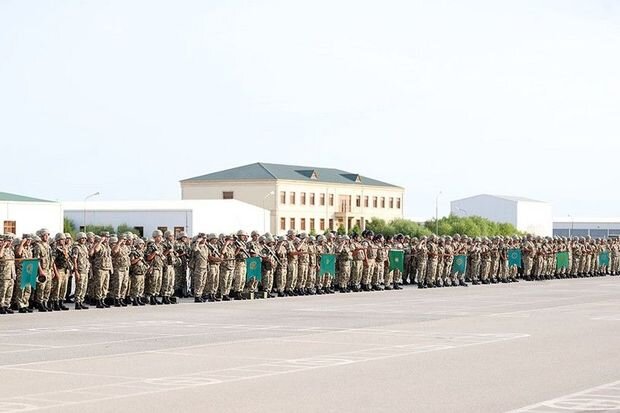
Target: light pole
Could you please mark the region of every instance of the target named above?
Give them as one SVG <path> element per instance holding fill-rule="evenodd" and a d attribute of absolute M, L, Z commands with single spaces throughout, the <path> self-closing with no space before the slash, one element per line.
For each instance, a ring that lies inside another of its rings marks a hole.
<path fill-rule="evenodd" d="M 86 201 L 92 197 L 100 195 L 100 192 L 95 192 L 85 197 L 83 203 L 83 232 L 86 232 Z"/>
<path fill-rule="evenodd" d="M 571 238 L 572 237 L 572 233 L 574 228 L 574 219 L 569 213 L 568 216 L 571 220 L 571 226 L 569 230 L 569 238 Z"/>
<path fill-rule="evenodd" d="M 440 190 L 436 197 L 435 210 L 436 229 L 435 233 L 438 235 L 438 226 L 439 228 L 438 221 L 438 204 L 439 196 L 443 193 Z"/>
<path fill-rule="evenodd" d="M 263 200 L 263 210 L 267 209 L 265 207 L 265 205 L 266 199 L 270 196 L 275 194 L 275 192 L 274 191 L 270 191 L 270 192 L 266 194 Z M 266 231 L 266 220 L 264 216 L 263 225 L 263 233 L 267 232 Z M 269 210 L 269 214 L 270 216 L 270 212 Z"/>

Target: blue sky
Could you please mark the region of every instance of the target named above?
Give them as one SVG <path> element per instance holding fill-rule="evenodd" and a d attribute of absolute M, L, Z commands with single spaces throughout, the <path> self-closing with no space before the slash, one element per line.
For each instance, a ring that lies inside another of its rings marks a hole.
<path fill-rule="evenodd" d="M 5 169 L 0 190 L 51 199 L 78 200 L 98 190 L 101 200 L 132 199 L 178 199 L 180 179 L 257 161 L 336 167 L 406 187 L 405 215 L 426 217 L 434 214 L 435 195 L 441 190 L 440 213 L 448 213 L 449 200 L 481 193 L 527 196 L 552 202 L 555 216 L 617 215 L 617 155 L 620 151 L 620 5 L 617 1 L 576 0 L 498 1 L 137 1 L 0 1 L 0 139 Z"/>

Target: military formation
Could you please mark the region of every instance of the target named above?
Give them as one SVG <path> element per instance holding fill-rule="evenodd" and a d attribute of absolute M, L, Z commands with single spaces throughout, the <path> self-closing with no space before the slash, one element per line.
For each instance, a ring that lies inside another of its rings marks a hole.
<path fill-rule="evenodd" d="M 416 238 L 402 235 L 386 236 L 367 230 L 359 234 L 341 235 L 331 232 L 315 237 L 289 230 L 285 236 L 239 231 L 235 234 L 199 234 L 190 239 L 185 233 L 153 231 L 151 239 L 143 239 L 132 233 L 116 235 L 103 232 L 98 235 L 80 232 L 73 241 L 71 234 L 59 233 L 52 237 L 45 228 L 34 234 L 25 234 L 20 238 L 10 234 L 0 235 L 0 314 L 63 311 L 70 310 L 65 304 L 71 300 L 76 310 L 99 308 L 176 304 L 181 297 L 192 297 L 196 303 L 247 299 L 253 293 L 261 293 L 264 298 L 371 291 L 400 290 L 403 285 L 414 284 L 420 289 L 554 279 L 616 275 L 620 272 L 620 241 L 615 238 L 606 239 L 523 236 L 505 237 L 432 236 Z M 37 258 L 36 285 L 23 285 L 21 261 Z M 260 258 L 261 277 L 248 278 L 247 258 Z M 334 273 L 321 271 L 321 256 L 335 256 L 336 262 Z M 401 270 L 390 265 L 390 251 L 403 251 L 404 262 Z M 508 259 L 511 251 L 519 251 L 519 261 Z M 558 264 L 558 253 L 566 253 L 563 265 Z M 609 258 L 601 261 L 601 254 Z"/>

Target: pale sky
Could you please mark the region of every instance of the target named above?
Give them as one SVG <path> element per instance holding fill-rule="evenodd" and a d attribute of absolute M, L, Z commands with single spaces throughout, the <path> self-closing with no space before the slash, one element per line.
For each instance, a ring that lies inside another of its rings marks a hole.
<path fill-rule="evenodd" d="M 99 200 L 178 199 L 181 195 L 178 180 L 258 161 L 339 168 L 406 187 L 405 216 L 434 216 L 435 198 L 440 190 L 440 214 L 449 213 L 449 200 L 484 193 L 523 196 L 552 202 L 554 216 L 619 216 L 620 92 L 620 2 L 615 0 L 417 1 L 264 1 L 0 0 L 0 147 L 4 167 L 0 190 L 54 200 L 79 200 L 98 190 Z"/>

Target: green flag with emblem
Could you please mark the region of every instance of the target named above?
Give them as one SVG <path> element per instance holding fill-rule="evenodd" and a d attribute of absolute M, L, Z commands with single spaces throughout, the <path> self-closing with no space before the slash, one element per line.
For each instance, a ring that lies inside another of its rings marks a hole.
<path fill-rule="evenodd" d="M 36 283 L 38 272 L 38 259 L 27 259 L 22 261 L 21 266 L 21 277 L 20 288 L 22 289 L 29 285 L 34 289 L 36 288 Z"/>
<path fill-rule="evenodd" d="M 521 253 L 521 249 L 509 249 L 508 252 L 508 261 L 509 267 L 515 266 L 519 268 L 521 268 L 522 264 L 521 265 L 522 258 Z"/>
<path fill-rule="evenodd" d="M 604 251 L 599 253 L 598 261 L 600 266 L 609 266 L 609 253 L 608 251 Z"/>
<path fill-rule="evenodd" d="M 458 273 L 463 274 L 466 272 L 467 262 L 467 256 L 465 255 L 458 255 L 454 257 L 451 273 Z"/>
<path fill-rule="evenodd" d="M 329 274 L 331 277 L 335 277 L 335 268 L 336 258 L 334 254 L 322 254 L 321 257 L 320 266 L 320 270 L 319 275 L 322 276 L 325 274 Z"/>
<path fill-rule="evenodd" d="M 568 268 L 568 252 L 560 252 L 556 253 L 556 265 L 558 269 Z"/>
<path fill-rule="evenodd" d="M 389 269 L 390 271 L 394 270 L 398 270 L 402 272 L 404 271 L 404 250 L 390 250 L 388 255 L 389 259 Z"/>
<path fill-rule="evenodd" d="M 260 257 L 251 257 L 246 259 L 246 281 L 249 281 L 254 278 L 257 281 L 261 281 L 262 277 L 262 265 Z"/>

